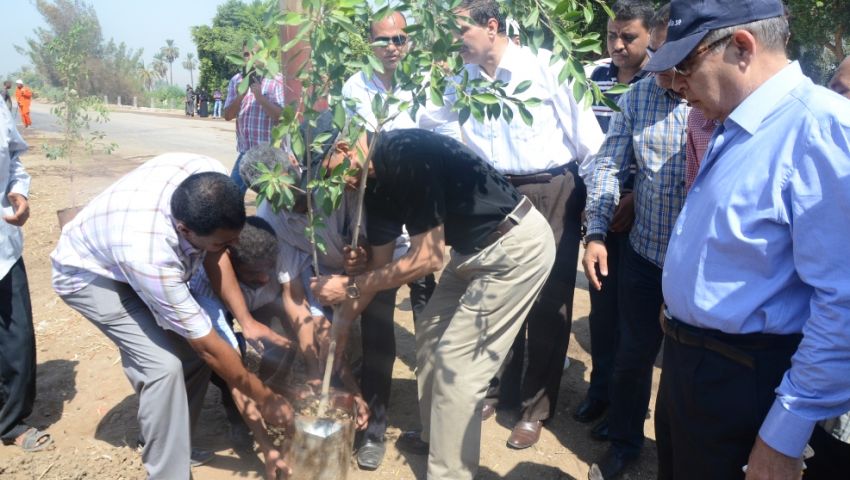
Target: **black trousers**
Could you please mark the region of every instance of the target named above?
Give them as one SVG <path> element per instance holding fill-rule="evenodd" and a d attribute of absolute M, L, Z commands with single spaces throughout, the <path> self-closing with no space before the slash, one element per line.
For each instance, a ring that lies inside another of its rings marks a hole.
<path fill-rule="evenodd" d="M 591 288 L 589 293 L 591 308 L 589 316 L 591 355 L 592 368 L 587 396 L 592 399 L 606 403 L 610 402 L 609 390 L 620 334 L 619 328 L 618 279 L 622 246 L 628 243 L 628 233 L 615 233 L 609 231 L 606 237 L 605 244 L 607 251 L 608 276 L 602 280 L 602 290 Z"/>
<path fill-rule="evenodd" d="M 747 353 L 754 361 L 754 369 L 707 349 L 684 345 L 666 336 L 664 346 L 663 365 L 656 410 L 655 420 L 660 480 L 683 479 L 694 480 L 743 479 L 742 466 L 746 464 L 760 427 L 775 398 L 775 390 L 788 368 L 801 336 L 784 336 L 757 334 L 731 335 L 714 331 L 700 330 L 712 333 L 712 337 Z M 754 339 L 770 339 L 774 346 L 755 349 L 747 346 Z"/>
<path fill-rule="evenodd" d="M 554 177 L 549 183 L 521 185 L 517 187 L 547 219 L 553 231 L 557 247 L 555 263 L 549 277 L 517 336 L 510 352 L 497 375 L 492 381 L 484 402 L 498 403 L 502 409 L 520 407 L 523 421 L 544 421 L 554 416 L 571 330 L 573 298 L 581 233 L 581 213 L 584 208 L 586 193 L 585 185 L 577 173 L 577 166 L 574 161 L 567 168 L 565 174 Z M 523 366 L 526 355 L 528 359 L 523 376 Z"/>
<path fill-rule="evenodd" d="M 363 312 L 361 318 L 362 353 L 362 364 L 360 382 L 361 391 L 370 408 L 371 414 L 368 426 L 362 436 L 366 439 L 382 443 L 387 426 L 387 412 L 392 381 L 392 373 L 396 352 L 394 329 L 394 313 L 397 289 L 392 289 L 378 293 Z M 434 274 L 430 274 L 409 284 L 410 298 L 415 324 L 418 315 L 427 303 L 436 285 Z"/>
<path fill-rule="evenodd" d="M 635 252 L 629 242 L 624 241 L 619 276 L 619 340 L 609 390 L 610 406 L 608 411 L 609 437 L 613 447 L 628 455 L 636 456 L 644 444 L 644 424 L 651 396 L 653 366 L 661 345 L 663 335 L 659 322 L 659 314 L 663 301 L 661 277 L 662 269 Z"/>
<path fill-rule="evenodd" d="M 26 272 L 23 260 L 21 257 L 0 282 L 0 437 L 4 443 L 11 443 L 29 428 L 22 422 L 32 413 L 36 392 L 36 359 L 35 338 L 32 321 L 32 311 Z"/>

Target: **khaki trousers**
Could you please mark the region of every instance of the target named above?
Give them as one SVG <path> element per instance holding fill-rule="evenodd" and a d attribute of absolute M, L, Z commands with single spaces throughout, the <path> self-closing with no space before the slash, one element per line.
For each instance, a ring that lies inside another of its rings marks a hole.
<path fill-rule="evenodd" d="M 555 258 L 554 237 L 547 221 L 536 209 L 532 209 L 508 234 L 480 252 L 464 256 L 452 250 L 450 259 L 430 300 L 420 316 L 420 322 L 416 327 L 417 371 L 420 411 L 423 428 L 422 439 L 430 442 L 427 479 L 438 480 L 450 479 L 471 480 L 477 471 L 480 452 L 481 408 L 490 378 L 496 373 L 549 274 Z"/>

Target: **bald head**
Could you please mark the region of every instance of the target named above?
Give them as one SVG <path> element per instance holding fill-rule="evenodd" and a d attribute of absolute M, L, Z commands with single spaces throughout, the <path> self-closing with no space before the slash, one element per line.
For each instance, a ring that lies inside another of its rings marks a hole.
<path fill-rule="evenodd" d="M 405 17 L 401 13 L 394 11 L 389 14 L 382 19 L 371 24 L 371 35 L 374 40 L 375 37 L 382 36 L 378 33 L 385 30 L 402 30 L 407 26 Z"/>
<path fill-rule="evenodd" d="M 829 88 L 838 93 L 850 99 L 850 56 L 848 56 L 840 64 L 838 69 L 829 84 Z"/>

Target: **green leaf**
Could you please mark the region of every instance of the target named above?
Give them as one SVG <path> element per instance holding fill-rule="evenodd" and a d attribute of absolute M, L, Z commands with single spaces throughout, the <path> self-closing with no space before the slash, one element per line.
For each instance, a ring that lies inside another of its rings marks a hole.
<path fill-rule="evenodd" d="M 618 95 L 622 94 L 626 92 L 630 89 L 630 85 L 626 84 L 619 83 L 608 89 L 605 93 L 608 95 Z"/>
<path fill-rule="evenodd" d="M 530 88 L 532 84 L 531 80 L 525 80 L 521 82 L 515 87 L 515 88 L 513 92 L 514 95 L 520 94 L 526 91 Z"/>
<path fill-rule="evenodd" d="M 528 126 L 533 126 L 533 117 L 532 115 L 525 106 L 521 104 L 517 104 L 518 109 L 521 117 L 524 123 Z"/>
<path fill-rule="evenodd" d="M 489 93 L 478 93 L 472 95 L 473 99 L 486 105 L 496 104 L 499 103 L 499 98 L 494 95 L 495 94 Z"/>
<path fill-rule="evenodd" d="M 469 107 L 465 106 L 465 107 L 461 108 L 459 112 L 458 113 L 458 120 L 459 124 L 463 125 L 468 119 L 470 115 L 471 111 Z"/>

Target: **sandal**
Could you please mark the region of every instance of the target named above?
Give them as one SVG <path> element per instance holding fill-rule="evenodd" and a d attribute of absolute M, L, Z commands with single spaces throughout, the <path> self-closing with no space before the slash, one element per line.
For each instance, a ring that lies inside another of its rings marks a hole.
<path fill-rule="evenodd" d="M 27 452 L 37 452 L 43 450 L 52 445 L 53 441 L 51 434 L 39 430 L 31 426 L 29 429 L 16 439 L 14 444 L 20 446 L 20 448 Z M 19 439 L 21 443 L 17 443 Z"/>

